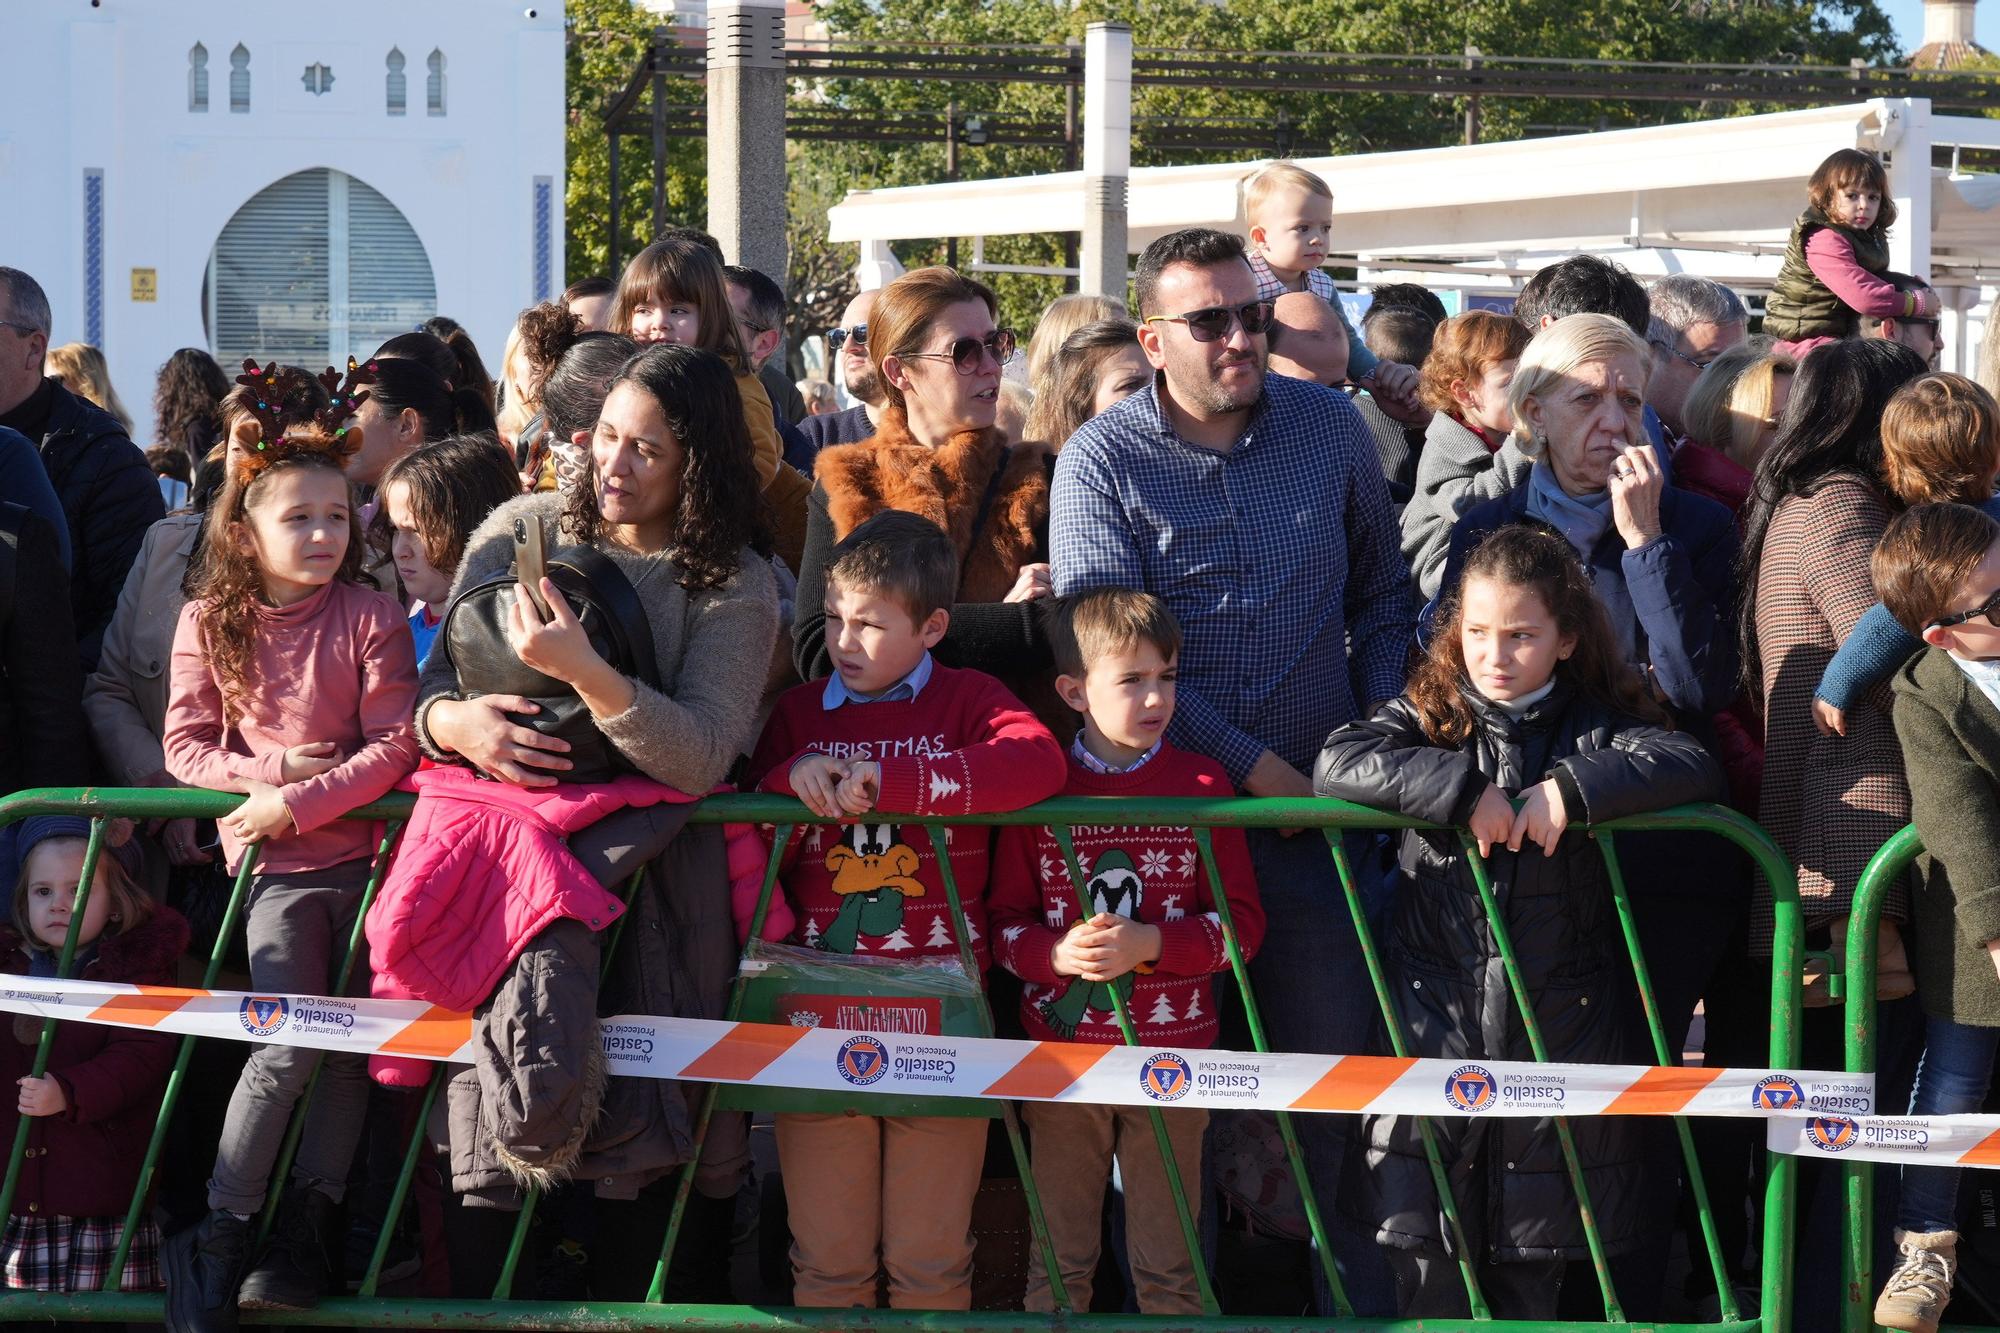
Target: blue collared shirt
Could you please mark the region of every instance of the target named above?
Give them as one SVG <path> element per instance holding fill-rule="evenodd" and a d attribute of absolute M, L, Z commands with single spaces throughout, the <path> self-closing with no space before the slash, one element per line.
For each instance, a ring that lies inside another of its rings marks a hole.
<path fill-rule="evenodd" d="M 1073 740 L 1070 752 L 1072 757 L 1087 770 L 1099 775 L 1113 775 L 1133 772 L 1143 767 L 1160 752 L 1163 742 L 1156 742 L 1146 751 L 1130 763 L 1121 767 L 1113 765 L 1099 758 L 1088 749 L 1081 729 Z"/>
<path fill-rule="evenodd" d="M 861 695 L 846 688 L 837 670 L 829 675 L 823 694 L 823 706 L 826 711 L 833 711 L 847 704 L 858 704 L 913 701 L 933 677 L 933 659 L 927 651 L 916 667 L 903 678 L 885 690 L 875 695 Z"/>
<path fill-rule="evenodd" d="M 1051 544 L 1056 596 L 1109 586 L 1141 588 L 1162 597 L 1183 627 L 1177 705 L 1168 740 L 1216 759 L 1239 786 L 1266 748 L 1306 774 L 1328 733 L 1356 717 L 1361 704 L 1398 695 L 1403 691 L 1414 623 L 1398 532 L 1368 427 L 1345 395 L 1302 381 L 1267 375 L 1264 396 L 1243 435 L 1224 453 L 1181 440 L 1165 416 L 1157 382 L 1083 425 L 1057 457 L 1051 508 Z"/>

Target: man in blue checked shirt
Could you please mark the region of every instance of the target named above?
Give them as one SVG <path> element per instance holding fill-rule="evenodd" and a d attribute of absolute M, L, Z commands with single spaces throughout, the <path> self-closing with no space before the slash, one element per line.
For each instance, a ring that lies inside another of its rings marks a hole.
<path fill-rule="evenodd" d="M 1136 282 L 1141 344 L 1156 372 L 1155 383 L 1082 426 L 1058 456 L 1050 510 L 1054 591 L 1060 597 L 1107 585 L 1145 589 L 1168 602 L 1184 631 L 1172 741 L 1219 760 L 1244 792 L 1262 797 L 1309 797 L 1311 763 L 1328 732 L 1403 691 L 1414 625 L 1396 524 L 1367 427 L 1345 396 L 1313 384 L 1265 374 L 1269 313 L 1238 237 L 1195 227 L 1160 238 L 1142 256 Z M 1375 1015 L 1356 938 L 1324 839 L 1253 830 L 1250 845 L 1272 930 L 1253 966 L 1253 980 L 1276 1049 L 1344 1054 L 1363 1052 Z M 1336 1225 L 1332 1240 L 1346 1290 L 1361 1315 L 1393 1314 L 1388 1278 L 1372 1239 Z M 1332 1203 L 1350 1125 L 1347 1117 L 1313 1116 L 1300 1121 L 1312 1182 L 1324 1207 Z"/>

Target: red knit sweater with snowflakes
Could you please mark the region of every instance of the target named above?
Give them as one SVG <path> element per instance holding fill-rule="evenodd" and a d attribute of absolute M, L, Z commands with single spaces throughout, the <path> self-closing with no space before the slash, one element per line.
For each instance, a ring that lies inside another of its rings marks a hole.
<path fill-rule="evenodd" d="M 1192 832 L 1186 827 L 1103 826 L 1074 828 L 1073 841 L 1092 901 L 1087 915 L 1108 911 L 1161 928 L 1161 954 L 1149 973 L 1131 973 L 1127 1005 L 1141 1044 L 1199 1048 L 1213 1046 L 1217 1032 L 1212 974 L 1230 966 L 1211 890 Z M 1078 921 L 1078 899 L 1058 843 L 1046 829 L 1007 828 L 1000 838 L 987 903 L 997 962 L 1025 980 L 1021 1016 L 1031 1037 L 1111 1044 L 1122 1042 L 1107 988 L 1055 973 L 1051 952 L 1064 933 Z M 1212 760 L 1165 745 L 1138 770 L 1100 775 L 1070 758 L 1065 796 L 1226 798 L 1236 795 L 1221 767 Z M 1266 922 L 1243 832 L 1226 828 L 1213 830 L 1212 844 L 1239 946 L 1247 961 L 1261 944 Z"/>
<path fill-rule="evenodd" d="M 808 753 L 874 760 L 882 766 L 878 809 L 854 824 L 808 826 L 795 839 L 781 867 L 781 882 L 798 917 L 800 942 L 835 952 L 876 954 L 888 957 L 959 956 L 933 847 L 923 828 L 900 828 L 895 815 L 941 816 L 1006 812 L 1055 796 L 1064 781 L 1064 756 L 1050 731 L 998 680 L 979 672 L 938 666 L 914 701 L 849 703 L 830 711 L 823 704 L 825 681 L 809 682 L 781 695 L 761 738 L 750 769 L 763 791 L 791 795 L 791 767 Z M 946 832 L 953 871 L 981 969 L 989 965 L 985 897 L 994 829 L 953 826 Z"/>

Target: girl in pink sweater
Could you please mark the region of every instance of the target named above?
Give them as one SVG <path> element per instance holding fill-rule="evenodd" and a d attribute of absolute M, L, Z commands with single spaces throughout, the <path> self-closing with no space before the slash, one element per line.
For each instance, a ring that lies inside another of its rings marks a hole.
<path fill-rule="evenodd" d="M 387 794 L 418 762 L 411 721 L 417 688 L 413 645 L 399 605 L 359 581 L 364 551 L 344 465 L 361 444 L 360 430 L 344 426 L 368 373 L 352 368 L 324 413 L 286 412 L 306 377 L 251 367 L 263 438 L 238 461 L 210 517 L 203 575 L 177 626 L 164 739 L 167 769 L 184 784 L 244 793 L 246 800 L 218 821 L 229 867 L 238 870 L 250 844 L 263 844 L 245 915 L 254 997 L 245 1002 L 242 1022 L 254 1036 L 281 1033 L 297 996 L 328 994 L 360 908 L 378 830 L 340 817 Z M 248 1274 L 252 1216 L 261 1208 L 289 1118 L 320 1055 L 299 1047 L 263 1044 L 249 1060 L 232 1096 L 213 1174 L 209 1216 L 162 1247 L 173 1327 L 233 1327 L 235 1309 L 294 1309 L 315 1305 L 328 1277 L 321 1240 L 343 1191 L 364 1117 L 367 1095 L 365 1055 L 327 1054 L 271 1242 Z"/>

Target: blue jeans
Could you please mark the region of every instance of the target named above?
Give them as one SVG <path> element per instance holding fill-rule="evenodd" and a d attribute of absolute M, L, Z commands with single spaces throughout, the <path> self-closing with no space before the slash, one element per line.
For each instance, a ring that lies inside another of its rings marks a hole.
<path fill-rule="evenodd" d="M 1981 1112 L 1991 1084 L 2000 1047 L 2000 1028 L 1976 1027 L 1930 1015 L 1926 1020 L 1925 1043 L 1911 1097 L 1911 1115 L 1938 1115 Z M 1896 1225 L 1912 1233 L 1957 1230 L 1957 1202 L 1961 1168 L 1904 1166 L 1901 1170 L 1902 1190 Z"/>
<path fill-rule="evenodd" d="M 1272 830 L 1249 830 L 1248 841 L 1267 922 L 1264 940 L 1250 967 L 1256 999 L 1273 1051 L 1343 1054 L 1364 1054 L 1379 1017 L 1358 941 L 1324 836 L 1311 829 L 1285 839 Z M 1358 1120 L 1348 1116 L 1313 1112 L 1293 1117 L 1340 1279 L 1357 1315 L 1377 1318 L 1394 1316 L 1394 1283 L 1385 1258 L 1374 1237 L 1342 1219 L 1336 1201 L 1342 1165 Z M 1362 888 L 1378 876 L 1371 855 L 1372 833 L 1347 835 L 1348 858 Z M 1316 1262 L 1313 1268 L 1316 1299 L 1321 1315 L 1334 1313 L 1331 1296 Z"/>

